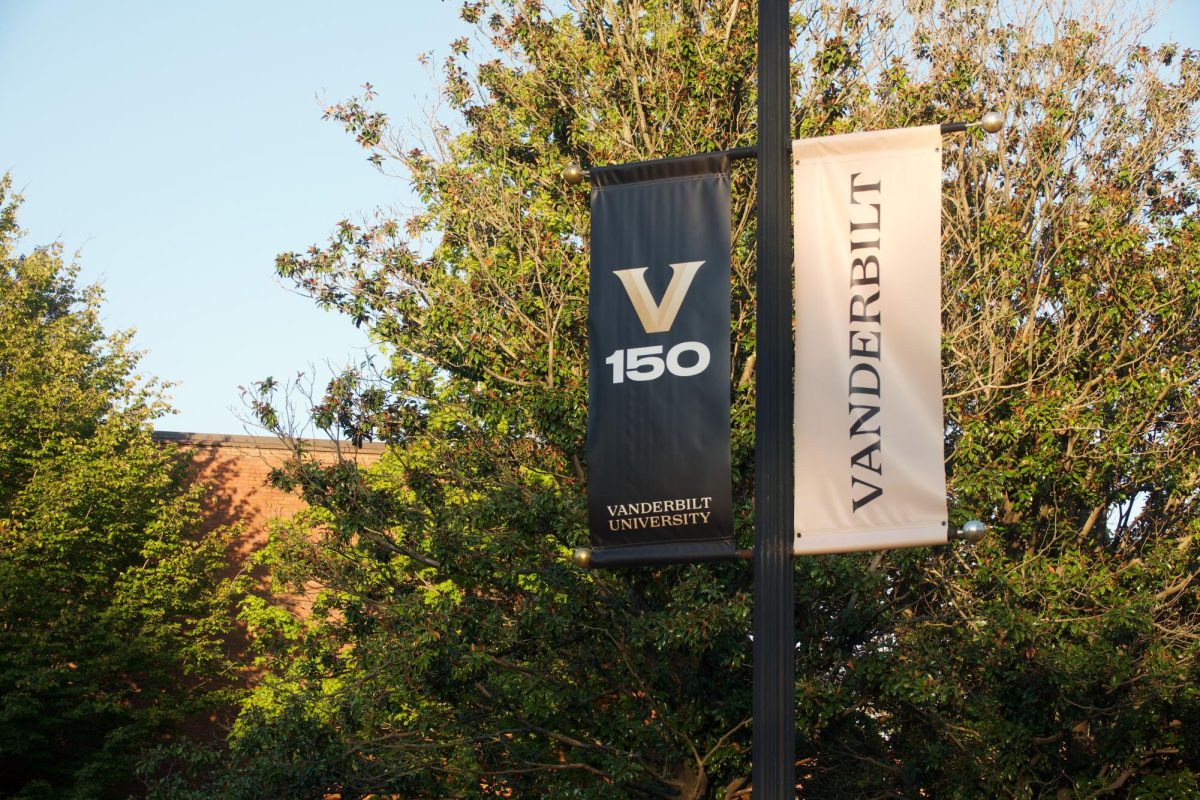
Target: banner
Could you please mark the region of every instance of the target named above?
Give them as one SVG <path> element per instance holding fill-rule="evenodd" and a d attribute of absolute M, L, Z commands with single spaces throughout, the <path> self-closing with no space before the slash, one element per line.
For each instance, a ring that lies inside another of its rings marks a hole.
<path fill-rule="evenodd" d="M 705 155 L 591 169 L 592 201 L 589 343 L 588 498 L 593 567 L 730 559 L 734 554 L 730 462 L 730 185 L 727 156 Z"/>
<path fill-rule="evenodd" d="M 793 141 L 796 299 L 795 522 L 797 553 L 827 553 L 944 544 L 948 537 L 944 467 L 940 345 L 941 134 L 934 126 Z"/>

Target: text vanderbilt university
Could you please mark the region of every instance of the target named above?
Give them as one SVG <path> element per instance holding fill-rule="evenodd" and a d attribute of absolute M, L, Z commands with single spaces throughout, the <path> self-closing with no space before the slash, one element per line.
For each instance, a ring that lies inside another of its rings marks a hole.
<path fill-rule="evenodd" d="M 605 506 L 609 515 L 608 526 L 611 531 L 633 530 L 701 524 L 707 523 L 711 515 L 712 497 L 693 497 L 688 498 L 610 505 Z"/>

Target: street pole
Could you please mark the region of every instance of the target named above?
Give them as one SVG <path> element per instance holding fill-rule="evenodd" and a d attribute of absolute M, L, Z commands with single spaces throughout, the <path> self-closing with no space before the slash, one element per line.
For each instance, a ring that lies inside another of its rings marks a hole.
<path fill-rule="evenodd" d="M 790 25 L 788 0 L 759 0 L 758 30 L 757 263 L 757 334 L 753 647 L 753 717 L 752 780 L 755 800 L 792 800 L 795 796 L 794 626 L 793 549 L 793 369 L 791 201 L 790 138 Z"/>
<path fill-rule="evenodd" d="M 753 552 L 737 551 L 736 558 L 753 558 L 753 703 L 752 782 L 755 800 L 796 800 L 795 742 L 794 511 L 793 373 L 795 354 L 792 319 L 791 145 L 790 25 L 788 0 L 759 0 L 758 35 L 758 145 L 715 152 L 731 160 L 757 157 L 757 363 L 756 380 L 755 531 Z M 991 110 L 978 122 L 950 122 L 941 125 L 943 135 L 978 127 L 991 134 L 1003 128 L 1003 115 Z M 973 519 L 954 535 L 974 544 L 984 535 L 984 525 Z M 591 176 L 581 165 L 572 162 L 563 169 L 563 179 L 575 186 Z M 592 550 L 578 547 L 573 558 L 580 567 L 592 566 Z"/>

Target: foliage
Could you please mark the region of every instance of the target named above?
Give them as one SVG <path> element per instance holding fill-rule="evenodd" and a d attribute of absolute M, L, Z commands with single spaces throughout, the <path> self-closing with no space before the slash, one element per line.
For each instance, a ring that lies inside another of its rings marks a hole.
<path fill-rule="evenodd" d="M 216 578 L 225 563 L 225 539 L 219 534 L 196 536 L 199 493 L 184 486 L 186 457 L 152 442 L 150 421 L 165 410 L 157 387 L 138 378 L 127 334 L 105 335 L 99 323 L 100 291 L 76 287 L 76 266 L 64 264 L 58 245 L 18 255 L 16 213 L 20 198 L 9 195 L 10 179 L 0 179 L 0 761 L 0 795 L 27 798 L 91 798 L 128 796 L 137 759 L 184 717 L 215 703 L 225 667 L 219 647 L 231 619 L 230 596 L 235 584 Z"/>
<path fill-rule="evenodd" d="M 434 120 L 431 143 L 413 148 L 372 105 L 373 92 L 330 108 L 377 164 L 406 170 L 422 206 L 411 218 L 340 224 L 328 245 L 278 258 L 279 274 L 369 329 L 393 356 L 382 376 L 353 370 L 335 379 L 313 413 L 317 424 L 354 440 L 379 437 L 392 445 L 382 464 L 367 472 L 298 459 L 277 478 L 305 495 L 314 513 L 277 532 L 266 559 L 279 581 L 325 587 L 313 617 L 303 623 L 263 614 L 258 629 L 269 680 L 247 708 L 232 741 L 236 763 L 227 787 L 253 778 L 266 793 L 299 798 L 320 790 L 408 797 L 745 797 L 749 763 L 749 570 L 741 564 L 583 573 L 567 565 L 566 553 L 584 541 L 587 195 L 557 178 L 567 160 L 597 165 L 745 145 L 755 141 L 753 3 L 581 0 L 551 9 L 534 0 L 465 3 L 480 40 L 455 42 L 444 64 L 443 96 L 456 127 Z M 943 297 L 947 460 L 953 524 L 978 515 L 994 528 L 984 545 L 807 559 L 796 563 L 798 757 L 804 797 L 1168 797 L 1188 795 L 1198 783 L 1197 600 L 1200 272 L 1194 151 L 1200 74 L 1196 53 L 1141 45 L 1145 25 L 1120 4 L 908 2 L 823 3 L 793 4 L 796 136 L 977 118 L 990 105 L 1006 106 L 1009 127 L 993 140 L 976 133 L 946 139 Z M 733 471 L 740 545 L 749 546 L 753 476 L 753 174 L 745 163 L 733 173 Z M 262 422 L 278 429 L 278 385 L 265 381 L 253 402 Z"/>

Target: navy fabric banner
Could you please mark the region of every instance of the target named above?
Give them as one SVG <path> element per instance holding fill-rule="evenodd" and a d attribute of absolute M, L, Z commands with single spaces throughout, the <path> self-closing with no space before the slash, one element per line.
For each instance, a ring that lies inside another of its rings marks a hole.
<path fill-rule="evenodd" d="M 593 567 L 719 560 L 734 556 L 730 463 L 730 182 L 726 155 L 705 155 L 593 169 L 589 338 L 588 498 Z"/>

